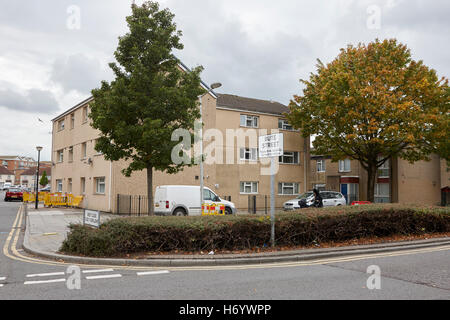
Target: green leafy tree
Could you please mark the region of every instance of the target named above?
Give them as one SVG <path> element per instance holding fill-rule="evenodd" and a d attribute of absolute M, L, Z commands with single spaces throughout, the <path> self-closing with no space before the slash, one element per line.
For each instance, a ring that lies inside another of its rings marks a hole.
<path fill-rule="evenodd" d="M 48 178 L 46 172 L 47 171 L 44 171 L 41 178 L 39 183 L 40 183 L 41 186 L 45 186 L 48 185 L 48 181 L 49 183 Z"/>
<path fill-rule="evenodd" d="M 313 144 L 317 154 L 328 154 L 335 161 L 347 158 L 358 160 L 368 174 L 367 192 L 369 201 L 374 201 L 374 192 L 377 169 L 389 159 L 395 157 L 405 159 L 412 163 L 421 160 L 429 160 L 430 154 L 435 153 L 448 160 L 449 156 L 449 95 L 448 80 L 444 78 L 439 79 L 435 71 L 425 66 L 422 61 L 414 61 L 408 48 L 393 39 L 381 41 L 377 40 L 367 45 L 349 46 L 340 53 L 336 59 L 327 65 L 318 60 L 317 73 L 311 75 L 309 81 L 301 80 L 305 87 L 302 96 L 295 96 L 290 105 L 290 113 L 287 117 L 291 124 L 302 131 L 304 136 L 317 135 Z"/>
<path fill-rule="evenodd" d="M 173 20 L 174 16 L 168 9 L 160 10 L 158 3 L 149 1 L 140 6 L 132 5 L 132 15 L 127 17 L 129 32 L 120 38 L 115 55 L 117 63 L 109 63 L 115 75 L 115 79 L 110 83 L 103 81 L 100 88 L 92 91 L 94 100 L 91 104 L 90 118 L 92 119 L 92 126 L 101 132 L 95 148 L 102 153 L 107 160 L 116 161 L 124 158 L 130 164 L 123 171 L 124 175 L 129 176 L 136 171 L 147 170 L 147 190 L 149 202 L 149 213 L 154 215 L 153 200 L 153 170 L 174 174 L 183 169 L 186 164 L 175 165 L 171 158 L 172 150 L 178 142 L 170 141 L 173 131 L 181 128 L 193 131 L 195 122 L 200 116 L 198 97 L 205 92 L 201 87 L 200 73 L 203 67 L 198 67 L 189 72 L 184 72 L 179 66 L 180 62 L 171 51 L 184 49 L 180 39 L 182 32 L 178 30 Z"/>

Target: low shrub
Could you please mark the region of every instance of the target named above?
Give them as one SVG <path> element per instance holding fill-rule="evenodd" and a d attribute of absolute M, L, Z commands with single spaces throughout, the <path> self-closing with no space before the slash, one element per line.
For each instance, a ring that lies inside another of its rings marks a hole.
<path fill-rule="evenodd" d="M 147 252 L 168 252 L 179 251 L 194 252 L 214 250 L 239 250 L 261 248 L 270 244 L 270 218 L 262 216 L 245 216 L 206 217 L 161 217 L 117 218 L 102 224 L 98 230 L 79 225 L 70 225 L 70 231 L 60 250 L 65 253 L 89 256 L 119 256 L 127 254 Z M 418 235 L 426 233 L 441 233 L 450 231 L 450 209 L 446 208 L 419 207 L 395 205 L 372 205 L 367 206 L 321 209 L 308 209 L 296 212 L 276 214 L 276 245 L 281 246 L 308 246 L 316 243 L 344 241 L 368 237 L 383 237 L 395 235 Z"/>

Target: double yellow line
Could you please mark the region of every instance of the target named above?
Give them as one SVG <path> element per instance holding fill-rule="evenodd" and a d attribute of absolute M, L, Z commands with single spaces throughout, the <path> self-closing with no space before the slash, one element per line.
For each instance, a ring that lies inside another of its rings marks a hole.
<path fill-rule="evenodd" d="M 297 267 L 329 264 L 362 260 L 410 255 L 427 253 L 450 250 L 450 245 L 442 245 L 440 246 L 383 253 L 366 254 L 342 257 L 293 262 L 246 265 L 213 266 L 173 267 L 142 267 L 122 266 L 100 265 L 83 265 L 83 267 L 90 268 L 106 268 L 104 267 L 126 270 L 160 270 L 183 271 L 208 271 L 231 270 L 260 269 L 278 268 Z M 11 230 L 3 248 L 3 254 L 7 257 L 18 261 L 37 264 L 57 266 L 63 266 L 74 265 L 71 263 L 42 260 L 24 256 L 17 251 L 17 244 L 20 234 L 20 228 L 24 214 L 24 209 L 21 205 L 17 214 Z M 9 252 L 9 246 L 12 253 Z"/>

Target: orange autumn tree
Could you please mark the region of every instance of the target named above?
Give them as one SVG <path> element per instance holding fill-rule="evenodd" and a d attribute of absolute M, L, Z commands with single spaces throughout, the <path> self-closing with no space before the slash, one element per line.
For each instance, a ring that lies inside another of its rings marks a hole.
<path fill-rule="evenodd" d="M 316 74 L 311 74 L 309 81 L 301 80 L 305 87 L 302 96 L 294 96 L 294 100 L 290 102 L 290 113 L 286 115 L 291 125 L 300 130 L 305 137 L 315 135 L 314 147 L 317 154 L 331 155 L 333 161 L 349 158 L 359 161 L 368 174 L 367 200 L 374 202 L 374 193 L 377 171 L 380 166 L 393 157 L 405 159 L 412 163 L 421 160 L 428 160 L 431 153 L 436 153 L 449 161 L 449 96 L 448 79 L 438 78 L 436 71 L 425 66 L 422 61 L 414 61 L 408 48 L 394 40 L 376 41 L 367 45 L 349 46 L 341 52 L 335 60 L 325 66 L 319 59 Z"/>

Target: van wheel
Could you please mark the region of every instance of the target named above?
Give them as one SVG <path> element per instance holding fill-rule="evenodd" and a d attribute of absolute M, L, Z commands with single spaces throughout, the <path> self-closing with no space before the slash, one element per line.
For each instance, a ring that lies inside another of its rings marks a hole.
<path fill-rule="evenodd" d="M 176 216 L 186 216 L 186 212 L 185 210 L 181 208 L 177 208 L 174 212 L 173 215 Z"/>
<path fill-rule="evenodd" d="M 227 207 L 225 209 L 225 214 L 228 215 L 232 215 L 232 211 L 231 208 Z"/>

